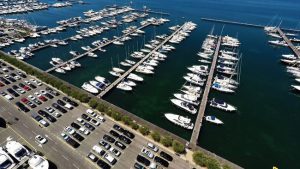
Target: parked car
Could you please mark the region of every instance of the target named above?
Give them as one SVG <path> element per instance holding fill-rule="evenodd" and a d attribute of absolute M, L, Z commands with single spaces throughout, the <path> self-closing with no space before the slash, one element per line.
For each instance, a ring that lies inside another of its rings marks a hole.
<path fill-rule="evenodd" d="M 100 168 L 105 169 L 110 169 L 111 168 L 110 165 L 109 165 L 105 162 L 103 160 L 99 159 L 97 162 L 97 164 Z"/>
<path fill-rule="evenodd" d="M 93 153 L 89 153 L 87 157 L 92 161 L 94 162 L 98 161 L 99 158 L 94 155 Z"/>
<path fill-rule="evenodd" d="M 149 166 L 150 165 L 150 161 L 144 157 L 140 155 L 137 156 L 137 161 L 145 165 L 145 166 Z"/>
<path fill-rule="evenodd" d="M 163 151 L 161 151 L 160 154 L 160 156 L 169 161 L 172 161 L 173 159 L 173 157 L 165 152 Z"/>
<path fill-rule="evenodd" d="M 130 142 L 132 141 L 123 135 L 120 135 L 119 138 L 119 140 L 123 141 L 124 143 L 128 144 L 132 143 Z"/>
<path fill-rule="evenodd" d="M 116 141 L 115 144 L 117 147 L 123 150 L 127 147 L 122 143 L 120 141 Z"/>
<path fill-rule="evenodd" d="M 19 102 L 16 102 L 16 106 L 21 110 L 25 112 L 29 112 L 30 110 L 23 104 Z"/>
<path fill-rule="evenodd" d="M 159 148 L 158 147 L 151 143 L 147 143 L 147 147 L 153 151 L 156 152 L 160 151 L 159 150 Z"/>
<path fill-rule="evenodd" d="M 153 159 L 154 158 L 154 154 L 149 150 L 143 147 L 141 151 L 141 153 L 148 157 L 148 158 Z"/>
<path fill-rule="evenodd" d="M 164 167 L 168 167 L 169 165 L 169 163 L 165 160 L 157 156 L 154 158 L 154 161 L 164 166 Z"/>
<path fill-rule="evenodd" d="M 103 137 L 104 140 L 110 142 L 110 143 L 114 143 L 115 141 L 115 139 L 110 136 L 105 134 Z"/>

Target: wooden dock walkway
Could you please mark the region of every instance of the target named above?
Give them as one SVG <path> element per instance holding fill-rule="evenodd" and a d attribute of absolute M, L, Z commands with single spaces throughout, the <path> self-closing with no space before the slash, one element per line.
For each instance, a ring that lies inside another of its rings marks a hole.
<path fill-rule="evenodd" d="M 215 69 L 218 55 L 219 55 L 219 52 L 221 44 L 222 37 L 220 36 L 218 39 L 217 46 L 214 53 L 213 60 L 211 65 L 209 74 L 207 80 L 206 84 L 202 98 L 200 106 L 195 124 L 190 141 L 190 146 L 193 148 L 197 147 L 197 144 L 203 120 L 206 107 L 208 101 L 208 97 L 210 90 L 212 82 Z"/>
<path fill-rule="evenodd" d="M 89 53 L 94 52 L 99 49 L 107 46 L 118 40 L 119 40 L 129 35 L 137 30 L 140 30 L 152 24 L 153 23 L 148 23 L 142 26 L 137 29 L 131 31 L 117 38 L 111 40 L 99 46 L 88 51 L 73 58 L 60 64 L 53 67 L 45 71 L 46 72 L 48 73 L 56 69 L 57 68 L 62 66 L 72 61 L 78 60 L 79 59 L 85 56 Z"/>
<path fill-rule="evenodd" d="M 99 94 L 96 96 L 101 98 L 102 97 L 113 88 L 119 83 L 134 70 L 142 63 L 147 59 L 155 52 L 171 39 L 171 38 L 181 30 L 185 24 L 184 24 L 180 27 L 169 36 L 161 43 L 156 47 L 149 53 L 143 58 L 129 69 L 117 79 L 112 83 L 103 91 Z"/>
<path fill-rule="evenodd" d="M 242 22 L 234 21 L 224 20 L 220 19 L 206 18 L 201 18 L 201 20 L 206 21 L 213 22 L 217 22 L 227 24 L 231 24 L 243 26 L 252 27 L 258 28 L 262 28 L 266 27 L 266 25 L 254 24 Z M 281 28 L 281 30 L 295 32 L 300 32 L 300 30 L 296 29 L 288 28 Z"/>
<path fill-rule="evenodd" d="M 288 45 L 290 48 L 299 59 L 300 59 L 300 51 L 298 50 L 297 49 L 293 44 L 290 39 L 288 39 L 284 32 L 279 28 L 277 28 L 277 31 L 279 34 Z"/>

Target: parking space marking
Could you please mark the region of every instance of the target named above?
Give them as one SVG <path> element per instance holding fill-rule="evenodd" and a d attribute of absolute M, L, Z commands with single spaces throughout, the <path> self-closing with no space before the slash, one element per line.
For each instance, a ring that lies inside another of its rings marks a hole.
<path fill-rule="evenodd" d="M 22 125 L 27 128 L 30 128 L 25 124 L 23 123 Z"/>
<path fill-rule="evenodd" d="M 75 164 L 73 162 L 73 166 L 78 169 L 80 168 Z"/>
<path fill-rule="evenodd" d="M 53 150 L 57 152 L 59 151 L 54 147 L 52 147 Z"/>
<path fill-rule="evenodd" d="M 68 161 L 70 160 L 64 155 L 61 156 Z"/>

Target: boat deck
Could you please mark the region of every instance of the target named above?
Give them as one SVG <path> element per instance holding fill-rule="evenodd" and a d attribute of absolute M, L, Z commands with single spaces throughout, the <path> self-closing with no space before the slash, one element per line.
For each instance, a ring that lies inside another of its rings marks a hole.
<path fill-rule="evenodd" d="M 300 60 L 300 51 L 296 49 L 296 48 L 290 40 L 291 39 L 288 39 L 286 35 L 284 33 L 280 28 L 277 28 L 277 31 L 279 34 L 288 45 L 289 47 Z"/>
<path fill-rule="evenodd" d="M 121 39 L 129 35 L 137 30 L 140 30 L 152 24 L 150 23 L 148 23 L 144 25 L 121 36 L 117 38 L 111 40 L 99 46 L 88 51 L 73 58 L 51 68 L 45 71 L 46 72 L 48 73 L 56 69 L 57 68 L 62 66 L 72 61 L 75 61 L 83 57 L 92 52 L 94 52 L 101 48 L 105 47 L 111 44 L 116 41 Z"/>
<path fill-rule="evenodd" d="M 134 70 L 142 63 L 147 59 L 155 52 L 160 48 L 166 43 L 176 34 L 183 28 L 184 24 L 180 27 L 169 36 L 161 43 L 156 47 L 149 53 L 147 55 L 134 65 L 117 79 L 112 83 L 104 90 L 98 95 L 98 97 L 102 97 L 114 87 L 119 83 Z"/>
<path fill-rule="evenodd" d="M 190 146 L 193 148 L 197 147 L 197 144 L 203 120 L 206 107 L 208 101 L 208 97 L 210 90 L 212 82 L 218 56 L 221 44 L 221 40 L 222 38 L 221 35 L 218 39 L 217 46 L 214 53 L 213 60 L 211 65 L 209 74 L 207 80 L 202 98 L 198 112 L 197 118 L 195 124 L 190 141 Z"/>

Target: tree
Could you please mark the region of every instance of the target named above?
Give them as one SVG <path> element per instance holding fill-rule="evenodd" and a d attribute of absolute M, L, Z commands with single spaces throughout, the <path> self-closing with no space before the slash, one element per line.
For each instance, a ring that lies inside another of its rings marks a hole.
<path fill-rule="evenodd" d="M 148 135 L 149 135 L 150 131 L 148 127 L 144 126 L 143 126 L 139 128 L 140 133 L 145 136 Z"/>
<path fill-rule="evenodd" d="M 135 130 L 139 129 L 139 125 L 135 122 L 132 122 L 131 124 L 131 128 Z"/>
<path fill-rule="evenodd" d="M 185 152 L 185 146 L 181 143 L 175 140 L 174 140 L 172 144 L 173 150 L 177 153 L 181 154 Z"/>
<path fill-rule="evenodd" d="M 90 107 L 95 108 L 96 108 L 98 104 L 97 100 L 93 99 L 90 99 L 90 101 L 88 103 Z"/>
<path fill-rule="evenodd" d="M 123 120 L 124 124 L 129 125 L 132 123 L 132 119 L 128 116 L 126 115 L 122 117 L 122 122 Z"/>
<path fill-rule="evenodd" d="M 196 164 L 201 166 L 204 167 L 206 166 L 207 162 L 207 158 L 204 153 L 200 152 L 201 151 L 197 151 L 193 153 L 193 160 Z"/>
<path fill-rule="evenodd" d="M 98 111 L 103 112 L 107 111 L 107 106 L 100 102 L 99 102 L 96 108 Z"/>
<path fill-rule="evenodd" d="M 151 137 L 152 137 L 154 141 L 159 142 L 161 138 L 160 134 L 156 131 L 155 131 L 151 133 Z"/>
<path fill-rule="evenodd" d="M 112 119 L 113 117 L 116 121 L 120 121 L 122 118 L 122 117 L 120 113 L 115 111 L 115 112 L 112 113 Z"/>
<path fill-rule="evenodd" d="M 166 136 L 161 139 L 161 143 L 166 147 L 168 147 L 172 146 L 173 139 L 169 136 Z"/>

